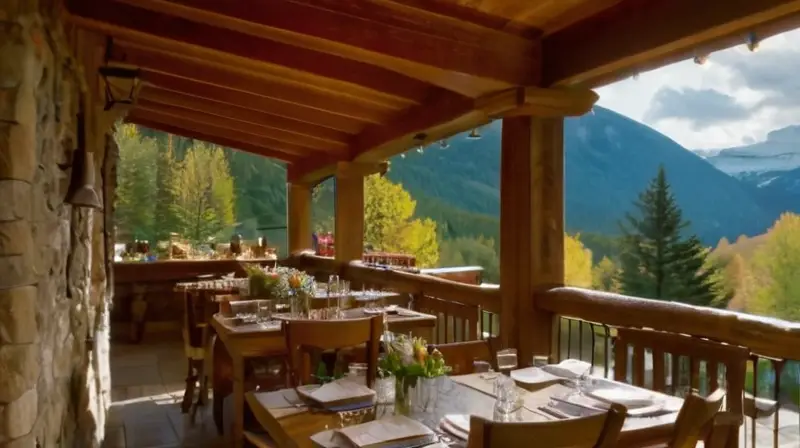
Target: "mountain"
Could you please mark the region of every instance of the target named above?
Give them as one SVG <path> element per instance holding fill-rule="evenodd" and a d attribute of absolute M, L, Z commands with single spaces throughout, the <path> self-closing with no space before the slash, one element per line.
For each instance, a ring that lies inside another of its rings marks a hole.
<path fill-rule="evenodd" d="M 593 113 L 577 118 L 568 119 L 565 124 L 565 140 L 566 224 L 569 231 L 615 235 L 619 233 L 618 223 L 632 207 L 632 203 L 656 173 L 659 164 L 663 164 L 677 200 L 691 224 L 690 231 L 697 234 L 706 244 L 713 245 L 723 236 L 734 241 L 740 234 L 753 235 L 764 232 L 777 216 L 776 208 L 762 204 L 763 197 L 757 189 L 725 174 L 706 161 L 655 130 L 604 108 L 595 107 Z M 469 140 L 462 135 L 451 138 L 448 149 L 441 149 L 440 145 L 431 145 L 422 153 L 412 152 L 392 160 L 390 178 L 403 184 L 418 201 L 418 212 L 436 219 L 451 234 L 462 236 L 476 233 L 471 227 L 487 227 L 486 218 L 496 218 L 499 213 L 500 122 L 495 122 L 481 130 L 481 140 Z M 462 211 L 457 223 L 448 221 L 445 206 Z"/>

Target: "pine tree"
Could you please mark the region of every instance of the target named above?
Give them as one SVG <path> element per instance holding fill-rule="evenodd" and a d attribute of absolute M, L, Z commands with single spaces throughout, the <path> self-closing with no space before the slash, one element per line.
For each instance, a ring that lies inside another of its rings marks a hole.
<path fill-rule="evenodd" d="M 155 232 L 154 237 L 156 241 L 160 241 L 169 240 L 170 233 L 179 231 L 179 224 L 174 209 L 175 195 L 174 186 L 178 172 L 176 166 L 174 155 L 173 134 L 167 134 L 166 145 L 159 147 L 156 163 L 156 175 L 155 208 L 154 214 L 155 222 Z"/>
<path fill-rule="evenodd" d="M 665 300 L 674 300 L 697 305 L 725 307 L 730 298 L 718 281 L 721 277 L 717 267 L 707 261 L 707 251 L 695 235 L 684 237 L 682 233 L 690 224 L 685 221 L 667 182 L 663 165 L 656 176 L 634 204 L 640 216 L 626 215 L 626 222 L 621 224 L 623 234 L 621 259 L 620 288 L 623 293 L 642 297 Z"/>

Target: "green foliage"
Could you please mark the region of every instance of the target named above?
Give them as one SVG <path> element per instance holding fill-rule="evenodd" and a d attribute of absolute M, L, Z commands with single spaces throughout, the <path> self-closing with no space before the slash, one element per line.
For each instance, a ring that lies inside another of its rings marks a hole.
<path fill-rule="evenodd" d="M 800 216 L 790 213 L 784 213 L 768 232 L 766 242 L 756 250 L 752 262 L 753 276 L 759 280 L 759 284 L 755 285 L 752 300 L 748 310 L 760 314 L 795 321 L 800 320 L 800 266 Z"/>
<path fill-rule="evenodd" d="M 134 125 L 126 124 L 118 126 L 115 136 L 119 149 L 120 160 L 117 173 L 117 198 L 115 214 L 120 233 L 131 239 L 141 239 L 150 240 L 154 238 L 156 231 L 155 211 L 153 205 L 156 200 L 158 145 L 155 139 L 142 136 Z"/>
<path fill-rule="evenodd" d="M 706 261 L 707 251 L 695 235 L 683 237 L 681 233 L 690 224 L 685 221 L 667 182 L 664 168 L 660 167 L 657 175 L 634 204 L 639 213 L 638 217 L 628 213 L 626 223 L 621 225 L 624 236 L 621 258 L 622 271 L 619 276 L 620 288 L 623 293 L 636 296 L 667 300 L 675 300 L 698 305 L 724 307 L 731 298 L 720 287 L 718 269 Z"/>
<path fill-rule="evenodd" d="M 475 238 L 469 237 L 460 237 L 453 239 L 445 239 L 441 246 L 440 265 L 445 267 L 458 266 L 480 266 L 484 268 L 483 275 L 484 281 L 488 283 L 499 283 L 499 273 L 500 271 L 498 253 L 494 240 L 481 236 Z"/>
<path fill-rule="evenodd" d="M 617 277 L 619 274 L 619 269 L 611 259 L 607 257 L 603 257 L 601 261 L 592 269 L 592 289 L 604 291 L 615 292 L 619 292 L 619 286 L 617 282 Z"/>
<path fill-rule="evenodd" d="M 217 238 L 224 239 L 232 233 L 234 221 L 234 184 L 224 152 L 221 148 L 196 141 L 194 146 L 188 151 L 184 160 L 179 164 L 178 173 L 174 180 L 174 194 L 173 210 L 177 218 L 179 233 L 192 241 L 203 242 Z"/>

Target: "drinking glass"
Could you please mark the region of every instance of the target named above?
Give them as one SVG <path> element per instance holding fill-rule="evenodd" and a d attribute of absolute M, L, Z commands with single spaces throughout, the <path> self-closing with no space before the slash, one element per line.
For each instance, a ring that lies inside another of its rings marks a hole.
<path fill-rule="evenodd" d="M 356 382 L 360 384 L 366 385 L 368 367 L 366 363 L 349 363 L 348 367 L 348 371 L 347 378 L 352 381 Z"/>
<path fill-rule="evenodd" d="M 496 393 L 495 412 L 501 414 L 509 414 L 518 410 L 521 406 L 521 396 L 520 391 L 515 382 L 512 378 L 502 375 L 496 379 Z"/>
<path fill-rule="evenodd" d="M 473 363 L 473 372 L 476 373 L 487 373 L 492 371 L 491 364 L 488 362 L 480 360 L 474 360 Z"/>
<path fill-rule="evenodd" d="M 257 323 L 267 323 L 271 321 L 272 317 L 272 300 L 256 300 L 257 312 Z"/>
<path fill-rule="evenodd" d="M 533 367 L 541 368 L 548 365 L 549 363 L 549 357 L 547 356 L 535 355 L 533 357 Z"/>
<path fill-rule="evenodd" d="M 507 373 L 517 368 L 518 362 L 517 350 L 513 348 L 506 349 L 500 350 L 496 353 L 497 361 L 498 370 L 504 373 Z"/>
<path fill-rule="evenodd" d="M 350 297 L 350 281 L 344 280 L 340 280 L 340 294 L 337 301 L 336 312 L 336 318 L 343 318 L 342 314 L 343 310 L 347 309 L 349 303 Z"/>

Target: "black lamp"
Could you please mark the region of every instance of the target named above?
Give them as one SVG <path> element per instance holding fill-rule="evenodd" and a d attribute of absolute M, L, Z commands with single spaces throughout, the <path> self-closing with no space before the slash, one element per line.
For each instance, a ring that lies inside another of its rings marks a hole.
<path fill-rule="evenodd" d="M 66 202 L 74 206 L 98 209 L 102 209 L 102 202 L 95 188 L 95 174 L 93 153 L 88 151 L 86 147 L 86 122 L 83 102 L 81 100 L 80 109 L 77 116 L 77 147 L 73 154 L 73 160 L 70 184 L 66 198 Z"/>
<path fill-rule="evenodd" d="M 137 68 L 132 68 L 107 65 L 111 59 L 113 48 L 113 39 L 109 37 L 106 42 L 105 65 L 99 68 L 98 72 L 104 83 L 105 87 L 105 101 L 104 110 L 109 112 L 116 104 L 129 105 L 133 105 L 137 89 L 140 82 L 140 70 Z"/>

